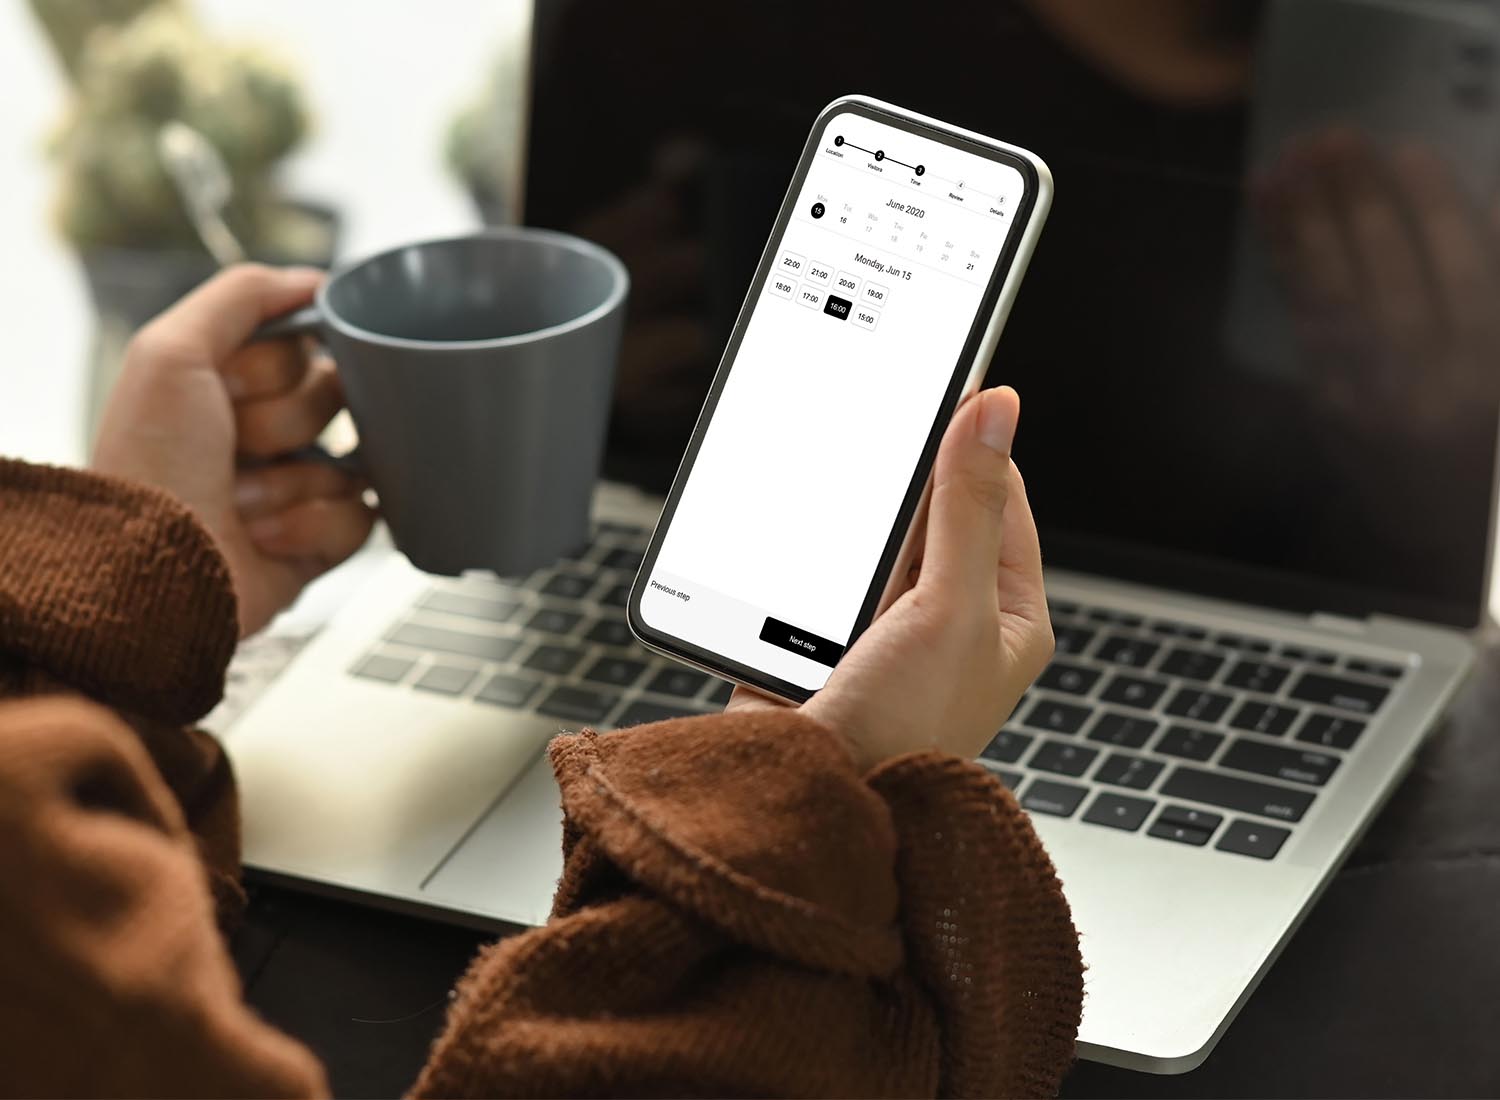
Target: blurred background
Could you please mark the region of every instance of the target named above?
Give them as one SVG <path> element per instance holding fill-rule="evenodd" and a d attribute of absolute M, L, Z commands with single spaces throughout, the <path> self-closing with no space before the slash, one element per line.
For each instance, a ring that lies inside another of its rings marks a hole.
<path fill-rule="evenodd" d="M 606 456 L 606 475 L 660 493 L 675 469 L 811 119 L 835 95 L 863 91 L 1038 150 L 1059 179 L 1059 199 L 989 381 L 1018 384 L 1029 410 L 1018 447 L 1053 564 L 1221 594 L 1275 589 L 1274 602 L 1468 621 L 1485 582 L 1500 390 L 1500 0 L 930 0 L 917 17 L 901 0 L 869 0 L 862 19 L 789 0 L 724 0 L 708 14 L 673 0 L 368 0 L 356 6 L 273 0 L 9 0 L 0 10 L 0 451 L 37 461 L 80 462 L 129 332 L 208 275 L 231 235 L 255 258 L 323 265 L 404 241 L 519 217 L 597 240 L 624 258 L 634 282 Z"/>
<path fill-rule="evenodd" d="M 184 117 L 201 128 L 225 154 L 234 194 L 224 217 L 254 255 L 322 264 L 425 235 L 461 231 L 479 223 L 481 201 L 494 221 L 507 217 L 506 180 L 517 168 L 530 10 L 529 0 L 437 0 L 420 11 L 404 0 L 364 0 L 358 6 L 282 0 L 8 0 L 0 6 L 0 329 L 0 452 L 35 461 L 83 462 L 92 418 L 128 329 L 207 275 L 210 264 L 151 148 L 158 116 Z M 482 162 L 484 180 L 465 179 L 456 166 Z"/>

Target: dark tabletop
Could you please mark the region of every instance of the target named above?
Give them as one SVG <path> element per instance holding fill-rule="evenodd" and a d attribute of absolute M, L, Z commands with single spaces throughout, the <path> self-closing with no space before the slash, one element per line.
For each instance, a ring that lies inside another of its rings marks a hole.
<path fill-rule="evenodd" d="M 1500 1096 L 1500 638 L 1491 632 L 1473 676 L 1407 778 L 1203 1067 L 1180 1077 L 1152 1077 L 1081 1062 L 1064 1087 L 1065 1096 Z M 493 936 L 272 887 L 253 887 L 249 918 L 233 944 L 251 1002 L 268 1020 L 303 1040 L 326 1062 L 335 1091 L 342 1096 L 397 1095 L 412 1082 L 442 1021 L 449 991 L 473 953 Z"/>

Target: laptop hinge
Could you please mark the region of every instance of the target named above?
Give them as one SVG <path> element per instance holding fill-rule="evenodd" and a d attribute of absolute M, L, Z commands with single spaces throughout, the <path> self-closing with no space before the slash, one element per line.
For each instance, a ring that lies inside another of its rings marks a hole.
<path fill-rule="evenodd" d="M 1353 635 L 1361 635 L 1367 633 L 1369 626 L 1369 621 L 1325 612 L 1315 612 L 1309 617 L 1312 624 L 1318 627 Z"/>

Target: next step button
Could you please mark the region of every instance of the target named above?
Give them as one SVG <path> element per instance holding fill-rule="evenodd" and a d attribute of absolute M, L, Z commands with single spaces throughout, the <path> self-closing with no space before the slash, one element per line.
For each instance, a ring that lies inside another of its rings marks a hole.
<path fill-rule="evenodd" d="M 844 652 L 845 647 L 774 618 L 767 617 L 760 632 L 759 639 L 786 650 L 798 654 L 830 667 L 834 667 Z"/>

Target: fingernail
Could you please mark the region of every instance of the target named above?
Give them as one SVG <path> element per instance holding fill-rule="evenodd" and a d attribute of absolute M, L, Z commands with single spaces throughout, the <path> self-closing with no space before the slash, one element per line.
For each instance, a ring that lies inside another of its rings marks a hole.
<path fill-rule="evenodd" d="M 273 515 L 257 519 L 248 524 L 247 529 L 252 541 L 259 542 L 274 542 L 284 533 L 284 525 L 280 517 Z"/>
<path fill-rule="evenodd" d="M 978 414 L 978 435 L 981 443 L 990 449 L 1002 454 L 1009 454 L 1017 427 L 1015 403 L 998 393 L 981 394 L 981 404 Z"/>
<path fill-rule="evenodd" d="M 267 495 L 265 487 L 260 480 L 248 477 L 237 478 L 233 489 L 236 506 L 241 510 L 246 510 L 254 507 L 262 502 Z"/>

